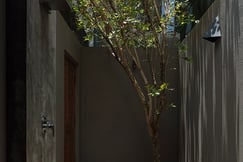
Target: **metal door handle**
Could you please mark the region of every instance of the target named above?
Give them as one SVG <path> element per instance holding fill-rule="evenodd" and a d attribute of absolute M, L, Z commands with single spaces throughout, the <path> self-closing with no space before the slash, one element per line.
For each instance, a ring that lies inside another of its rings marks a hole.
<path fill-rule="evenodd" d="M 41 126 L 43 131 L 43 135 L 45 135 L 47 127 L 48 129 L 52 129 L 53 135 L 54 137 L 55 135 L 55 128 L 53 127 L 55 127 L 53 122 L 49 121 L 51 120 L 46 120 L 48 119 L 44 116 L 42 116 L 41 119 Z"/>

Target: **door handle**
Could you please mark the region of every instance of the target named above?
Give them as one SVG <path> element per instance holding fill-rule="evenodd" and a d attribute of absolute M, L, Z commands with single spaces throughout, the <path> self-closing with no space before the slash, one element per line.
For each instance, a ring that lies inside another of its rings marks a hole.
<path fill-rule="evenodd" d="M 46 133 L 46 129 L 51 129 L 53 134 L 53 138 L 55 135 L 55 128 L 54 123 L 49 120 L 47 120 L 46 116 L 42 116 L 41 119 L 41 124 L 43 136 L 45 136 Z"/>

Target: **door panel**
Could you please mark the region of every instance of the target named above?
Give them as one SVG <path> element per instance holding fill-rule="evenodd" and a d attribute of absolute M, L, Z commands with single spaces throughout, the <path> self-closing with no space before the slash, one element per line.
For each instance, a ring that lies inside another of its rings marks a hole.
<path fill-rule="evenodd" d="M 72 57 L 66 54 L 65 57 L 65 99 L 64 124 L 64 150 L 65 155 L 64 156 L 64 162 L 75 162 L 75 117 L 76 97 L 76 78 L 77 64 Z"/>

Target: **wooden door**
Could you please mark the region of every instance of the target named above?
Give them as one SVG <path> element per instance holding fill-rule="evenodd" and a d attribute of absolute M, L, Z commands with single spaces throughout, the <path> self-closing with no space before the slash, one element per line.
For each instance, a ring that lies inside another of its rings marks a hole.
<path fill-rule="evenodd" d="M 72 57 L 66 54 L 65 57 L 65 100 L 64 125 L 64 162 L 75 162 L 75 117 L 76 97 L 76 78 L 77 64 Z"/>

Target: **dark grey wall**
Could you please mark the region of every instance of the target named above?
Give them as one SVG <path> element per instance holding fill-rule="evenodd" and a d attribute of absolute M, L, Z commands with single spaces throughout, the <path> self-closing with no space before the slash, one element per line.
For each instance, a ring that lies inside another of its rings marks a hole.
<path fill-rule="evenodd" d="M 49 128 L 44 136 L 41 126 L 41 116 L 44 115 L 46 116 L 48 120 L 55 122 L 56 116 L 55 117 L 56 109 L 56 41 L 56 17 L 54 11 L 47 11 L 45 7 L 40 5 L 39 0 L 27 0 L 27 64 L 26 66 L 27 80 L 27 130 L 26 139 L 27 151 L 27 162 L 35 162 L 39 161 L 48 162 L 56 162 L 56 136 L 53 136 L 53 132 Z"/>
<path fill-rule="evenodd" d="M 27 161 L 30 162 L 37 161 L 52 162 L 56 161 L 60 162 L 64 161 L 64 57 L 65 51 L 69 53 L 80 64 L 81 48 L 80 43 L 75 34 L 69 27 L 61 15 L 58 11 L 47 11 L 45 7 L 40 5 L 38 0 L 28 0 L 27 17 L 27 46 L 27 102 Z M 54 122 L 55 128 L 55 137 L 53 137 L 51 130 L 47 130 L 45 137 L 41 128 L 41 116 L 44 115 L 50 120 Z M 77 120 L 76 149 L 77 153 L 76 156 L 77 162 L 79 157 L 79 136 L 78 132 L 79 124 L 79 116 L 80 104 L 77 103 Z"/>
<path fill-rule="evenodd" d="M 81 97 L 80 128 L 80 153 L 81 157 L 80 161 L 93 162 L 105 162 L 109 161 L 120 162 L 132 162 L 136 161 L 147 162 L 152 161 L 151 148 L 151 144 L 148 135 L 144 116 L 143 109 L 135 92 L 122 68 L 120 66 L 110 54 L 108 50 L 103 48 L 82 48 L 82 61 L 80 66 L 81 72 Z M 170 109 L 165 111 L 161 118 L 161 133 L 162 161 L 178 161 L 178 109 Z M 175 85 L 178 80 L 176 73 L 170 72 L 171 77 L 170 80 L 173 80 Z M 176 53 L 175 48 L 172 53 Z"/>
<path fill-rule="evenodd" d="M 243 49 L 243 1 L 239 1 L 239 9 L 240 29 L 239 46 L 238 44 L 239 50 L 239 56 L 237 60 L 238 60 L 237 73 L 238 79 L 239 77 L 239 83 L 238 81 L 239 87 L 239 95 L 240 93 L 239 102 L 239 108 L 240 106 L 239 115 L 239 162 L 243 162 L 243 51 L 242 53 Z"/>
<path fill-rule="evenodd" d="M 181 94 L 181 135 L 182 139 L 181 148 L 181 160 L 185 162 L 235 162 L 239 161 L 237 156 L 243 152 L 239 152 L 239 101 L 242 100 L 242 96 L 239 96 L 239 83 L 237 70 L 239 54 L 239 33 L 240 29 L 239 20 L 239 7 L 238 0 L 216 0 L 203 16 L 199 23 L 188 35 L 185 41 L 188 47 L 187 55 L 192 57 L 193 61 L 189 64 L 183 61 L 180 62 Z M 222 38 L 213 43 L 202 39 L 203 33 L 207 30 L 211 23 L 218 14 L 221 26 Z"/>
<path fill-rule="evenodd" d="M 241 162 L 243 161 L 242 142 L 242 126 L 243 128 L 242 113 L 243 108 L 242 104 L 243 98 L 242 91 L 241 86 L 242 88 L 242 79 L 243 81 L 242 72 L 243 67 L 242 64 L 242 44 L 243 46 L 242 39 L 242 31 L 243 27 L 242 22 L 243 15 L 242 10 L 242 0 L 233 0 L 229 1 L 225 0 L 220 3 L 220 15 L 222 18 L 221 23 L 222 21 L 222 30 L 224 38 L 222 42 L 223 65 L 225 74 L 222 75 L 225 79 L 223 86 L 228 88 L 222 92 L 226 93 L 227 101 L 225 101 L 226 106 L 225 106 L 228 110 L 226 111 L 227 115 L 227 128 L 228 132 L 227 136 L 228 136 L 229 156 L 233 157 L 235 150 L 237 157 L 237 161 Z M 228 157 L 229 161 L 233 161 L 233 159 Z M 236 142 L 236 148 L 233 147 Z M 234 130 L 237 130 L 236 135 Z M 232 115 L 237 114 L 234 116 Z"/>
<path fill-rule="evenodd" d="M 1 162 L 5 162 L 6 160 L 6 118 L 6 103 L 6 98 L 5 93 L 6 95 L 5 89 L 6 85 L 6 74 L 5 69 L 6 71 L 5 64 L 6 60 L 4 59 L 6 58 L 5 55 L 5 0 L 0 0 L 0 133 L 0 160 Z"/>

